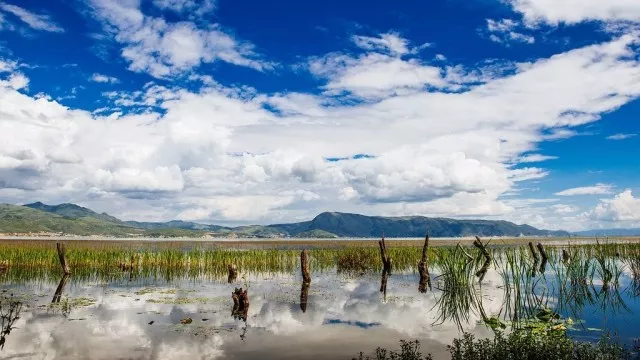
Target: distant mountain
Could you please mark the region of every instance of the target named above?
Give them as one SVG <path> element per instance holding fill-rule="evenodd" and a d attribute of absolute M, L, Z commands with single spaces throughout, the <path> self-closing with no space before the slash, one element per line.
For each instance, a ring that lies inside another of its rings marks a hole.
<path fill-rule="evenodd" d="M 623 228 L 619 229 L 596 229 L 577 232 L 573 234 L 580 236 L 594 237 L 599 236 L 603 237 L 610 236 L 640 236 L 640 228 Z"/>
<path fill-rule="evenodd" d="M 308 221 L 298 223 L 228 227 L 181 221 L 151 222 L 123 221 L 105 213 L 100 214 L 89 209 L 73 204 L 47 205 L 39 202 L 23 206 L 0 205 L 0 232 L 8 233 L 49 232 L 82 235 L 139 236 L 162 237 L 188 236 L 198 237 L 208 234 L 212 236 L 230 236 L 267 238 L 290 237 L 324 238 L 345 237 L 379 237 L 383 234 L 387 237 L 421 237 L 428 233 L 433 237 L 498 236 L 569 236 L 568 232 L 542 230 L 526 225 L 519 225 L 505 221 L 475 220 L 461 220 L 442 218 L 429 218 L 420 216 L 400 217 L 384 217 L 334 212 L 325 212 Z"/>
<path fill-rule="evenodd" d="M 89 209 L 75 204 L 65 203 L 57 205 L 47 205 L 40 202 L 37 202 L 24 205 L 26 207 L 56 214 L 68 218 L 76 219 L 85 218 L 93 218 L 108 222 L 124 225 L 122 221 L 105 213 L 100 214 Z"/>
<path fill-rule="evenodd" d="M 67 217 L 54 213 L 28 207 L 4 204 L 0 204 L 0 233 L 37 233 L 41 232 L 58 233 L 81 235 L 103 235 L 120 236 L 124 237 L 129 236 L 142 235 L 142 231 L 137 229 L 102 220 L 98 218 L 87 216 L 75 218 L 71 217 Z"/>
<path fill-rule="evenodd" d="M 443 218 L 429 218 L 420 216 L 402 217 L 380 217 L 346 213 L 326 212 L 315 217 L 312 221 L 294 224 L 274 225 L 270 226 L 279 228 L 284 234 L 291 230 L 303 232 L 319 230 L 342 237 L 378 237 L 383 234 L 388 237 L 421 237 L 428 233 L 434 237 L 493 236 L 566 236 L 570 234 L 563 231 L 556 231 L 540 230 L 527 225 L 518 225 L 505 221 L 475 220 L 459 220 Z"/>

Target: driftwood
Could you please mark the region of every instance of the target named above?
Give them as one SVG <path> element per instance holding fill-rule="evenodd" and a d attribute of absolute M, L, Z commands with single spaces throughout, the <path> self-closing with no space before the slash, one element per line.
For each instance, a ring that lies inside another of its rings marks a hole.
<path fill-rule="evenodd" d="M 232 297 L 234 304 L 232 311 L 232 317 L 246 321 L 249 307 L 248 289 L 243 291 L 243 288 L 235 288 L 234 292 L 232 293 Z"/>
<path fill-rule="evenodd" d="M 387 272 L 388 273 L 390 273 L 392 269 L 392 261 L 390 257 L 388 256 L 384 236 L 383 236 L 381 240 L 379 242 L 380 252 L 383 265 L 383 270 Z"/>
<path fill-rule="evenodd" d="M 303 280 L 303 283 L 305 283 L 309 284 L 311 282 L 311 278 L 309 269 L 308 258 L 308 254 L 307 250 L 302 250 L 300 257 L 301 261 L 301 272 Z"/>
<path fill-rule="evenodd" d="M 303 282 L 302 285 L 300 297 L 300 307 L 303 313 L 305 313 L 307 309 L 308 295 L 309 288 L 310 284 L 308 283 Z"/>
<path fill-rule="evenodd" d="M 478 236 L 476 236 L 476 240 L 472 244 L 477 247 L 481 252 L 485 259 L 485 261 L 482 267 L 478 271 L 475 275 L 480 278 L 480 282 L 483 279 L 491 264 L 492 259 L 490 254 L 486 248 L 486 245 L 489 243 L 485 244 L 484 245 Z"/>
<path fill-rule="evenodd" d="M 425 241 L 423 246 L 421 259 L 418 265 L 418 272 L 420 276 L 419 289 L 420 293 L 425 293 L 428 285 L 431 290 L 431 281 L 429 272 L 428 267 L 428 255 L 429 235 L 427 234 L 425 238 Z"/>
<path fill-rule="evenodd" d="M 59 303 L 61 300 L 64 289 L 68 280 L 69 276 L 68 274 L 65 274 L 61 279 L 56 289 L 52 300 L 52 304 Z"/>
<path fill-rule="evenodd" d="M 71 272 L 69 266 L 67 262 L 65 251 L 65 247 L 63 243 L 57 242 L 56 243 L 57 251 L 60 263 L 63 270 L 64 274 L 68 275 Z"/>
<path fill-rule="evenodd" d="M 237 274 L 238 274 L 236 266 L 233 264 L 229 264 L 228 267 L 228 283 L 233 283 L 237 278 Z"/>

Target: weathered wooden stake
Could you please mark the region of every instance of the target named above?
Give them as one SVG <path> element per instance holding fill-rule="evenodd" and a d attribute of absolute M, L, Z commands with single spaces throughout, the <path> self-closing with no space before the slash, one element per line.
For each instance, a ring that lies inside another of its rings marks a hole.
<path fill-rule="evenodd" d="M 388 273 L 390 273 L 392 269 L 392 261 L 391 259 L 388 255 L 386 250 L 386 246 L 384 236 L 383 236 L 381 240 L 379 242 L 380 252 L 382 260 L 383 266 L 383 270 L 387 272 Z"/>
<path fill-rule="evenodd" d="M 228 283 L 232 283 L 236 280 L 237 276 L 237 269 L 235 265 L 233 264 L 228 264 Z"/>
<path fill-rule="evenodd" d="M 428 257 L 427 255 L 428 251 L 429 235 L 427 234 L 425 238 L 425 241 L 423 246 L 421 259 L 418 265 L 418 271 L 420 276 L 419 289 L 420 293 L 425 293 L 427 286 L 431 289 L 431 282 L 430 275 L 428 269 Z"/>
<path fill-rule="evenodd" d="M 383 300 L 386 301 L 387 288 L 387 284 L 389 273 L 388 271 L 384 270 L 383 270 L 381 279 L 381 283 L 380 292 L 384 293 L 383 294 Z"/>
<path fill-rule="evenodd" d="M 303 283 L 309 284 L 311 281 L 310 270 L 309 272 L 308 255 L 307 250 L 302 250 L 300 257 L 301 261 L 301 270 L 303 281 Z"/>
<path fill-rule="evenodd" d="M 537 253 L 532 242 L 529 242 L 528 244 L 531 254 L 534 259 L 534 263 L 537 263 L 539 260 L 538 254 Z"/>
<path fill-rule="evenodd" d="M 480 282 L 483 279 L 491 263 L 492 259 L 490 254 L 486 248 L 486 244 L 483 244 L 479 237 L 477 236 L 476 235 L 476 239 L 473 243 L 473 245 L 477 247 L 485 258 L 485 261 L 483 265 L 480 270 L 476 273 L 476 276 L 480 278 Z"/>
<path fill-rule="evenodd" d="M 70 275 L 70 269 L 66 259 L 65 252 L 65 247 L 63 243 L 57 242 L 56 243 L 57 251 L 60 263 L 63 269 L 64 274 L 68 275 L 69 273 Z"/>

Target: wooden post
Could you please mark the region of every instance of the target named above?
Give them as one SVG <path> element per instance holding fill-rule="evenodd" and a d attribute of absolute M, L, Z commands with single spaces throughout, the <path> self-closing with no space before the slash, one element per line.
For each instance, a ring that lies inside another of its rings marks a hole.
<path fill-rule="evenodd" d="M 310 284 L 311 280 L 308 261 L 308 255 L 307 250 L 302 250 L 300 257 L 301 261 L 301 270 L 303 281 L 303 283 Z"/>
<path fill-rule="evenodd" d="M 390 273 L 392 268 L 392 261 L 390 257 L 389 257 L 387 253 L 385 241 L 384 236 L 383 236 L 381 240 L 379 242 L 380 252 L 383 265 L 383 270 L 384 270 L 388 273 Z"/>
<path fill-rule="evenodd" d="M 233 264 L 228 264 L 228 283 L 232 283 L 236 280 L 237 276 L 237 269 L 235 265 Z"/>
<path fill-rule="evenodd" d="M 238 318 L 246 322 L 249 306 L 248 289 L 243 291 L 243 288 L 235 288 L 234 292 L 232 292 L 232 298 L 234 302 L 233 310 L 232 311 L 232 315 L 234 318 Z"/>
<path fill-rule="evenodd" d="M 539 258 L 535 250 L 534 246 L 532 242 L 529 242 L 528 245 L 533 258 L 534 258 L 534 263 L 537 263 L 539 260 Z"/>
<path fill-rule="evenodd" d="M 57 242 L 56 243 L 57 251 L 60 263 L 62 267 L 63 271 L 66 275 L 70 274 L 70 269 L 66 259 L 65 252 L 65 247 L 63 243 Z"/>
<path fill-rule="evenodd" d="M 479 237 L 477 236 L 476 235 L 476 239 L 473 243 L 473 245 L 477 247 L 485 258 L 485 261 L 483 265 L 480 270 L 476 273 L 476 276 L 480 278 L 480 282 L 483 279 L 491 263 L 492 259 L 490 254 L 486 248 L 486 244 L 483 244 Z"/>
<path fill-rule="evenodd" d="M 420 293 L 425 293 L 427 285 L 431 290 L 431 282 L 430 275 L 428 269 L 428 251 L 429 235 L 427 234 L 425 238 L 425 241 L 423 246 L 421 259 L 418 265 L 418 271 L 420 276 L 419 289 Z"/>
<path fill-rule="evenodd" d="M 387 288 L 387 284 L 389 273 L 388 271 L 384 270 L 383 270 L 381 279 L 381 283 L 380 292 L 384 293 L 383 294 L 383 300 L 386 301 Z"/>

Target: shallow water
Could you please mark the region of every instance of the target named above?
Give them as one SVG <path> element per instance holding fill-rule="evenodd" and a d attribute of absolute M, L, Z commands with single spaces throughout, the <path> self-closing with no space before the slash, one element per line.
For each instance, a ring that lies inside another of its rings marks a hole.
<path fill-rule="evenodd" d="M 380 291 L 381 274 L 345 275 L 331 271 L 314 274 L 308 293 L 306 307 L 301 302 L 302 281 L 299 273 L 251 274 L 230 284 L 224 279 L 159 279 L 122 276 L 122 280 L 107 282 L 68 279 L 56 306 L 51 304 L 61 279 L 34 279 L 19 283 L 4 283 L 0 286 L 3 316 L 9 312 L 11 302 L 21 304 L 19 317 L 4 336 L 4 347 L 0 352 L 2 359 L 253 359 L 350 359 L 360 352 L 372 353 L 378 346 L 395 349 L 400 339 L 420 340 L 423 353 L 432 353 L 436 359 L 447 358 L 446 345 L 466 331 L 481 337 L 492 337 L 493 331 L 483 322 L 483 318 L 497 316 L 509 325 L 513 315 L 507 304 L 517 303 L 516 294 L 506 292 L 501 274 L 491 269 L 473 293 L 479 303 L 469 305 L 454 299 L 453 307 L 443 305 L 437 270 L 433 269 L 434 289 L 425 293 L 418 292 L 418 276 L 412 272 L 395 273 L 388 278 L 386 295 Z M 549 268 L 539 278 L 527 302 L 535 298 L 576 323 L 568 330 L 572 338 L 597 341 L 605 331 L 618 335 L 621 342 L 629 346 L 640 332 L 640 303 L 635 295 L 631 277 L 623 272 L 618 285 L 604 289 L 597 281 L 585 287 L 589 295 L 577 296 L 561 295 L 554 270 Z M 231 296 L 233 288 L 248 285 L 250 304 L 245 321 L 232 315 L 233 302 Z M 186 318 L 192 318 L 191 324 L 180 324 Z M 9 319 L 3 319 L 4 327 Z"/>

